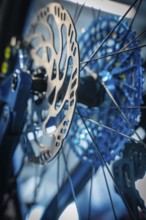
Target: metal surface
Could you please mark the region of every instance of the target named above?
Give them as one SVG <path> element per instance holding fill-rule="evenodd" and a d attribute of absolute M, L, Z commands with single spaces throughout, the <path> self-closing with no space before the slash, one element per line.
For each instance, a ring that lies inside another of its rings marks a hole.
<path fill-rule="evenodd" d="M 33 126 L 32 125 L 33 134 L 28 134 L 28 141 L 31 143 L 33 150 L 31 161 L 38 163 L 44 163 L 53 159 L 60 149 L 69 129 L 73 114 L 76 102 L 76 93 L 78 85 L 79 67 L 79 56 L 78 47 L 76 39 L 76 32 L 72 21 L 67 11 L 60 5 L 56 3 L 52 3 L 41 9 L 37 14 L 32 23 L 30 33 L 26 40 L 31 48 L 30 52 L 34 63 L 34 69 L 43 67 L 46 74 L 45 75 L 47 82 L 47 88 L 45 93 L 44 91 L 44 99 L 38 106 L 33 99 L 31 105 L 31 115 Z M 38 138 L 36 138 L 36 132 L 39 130 L 44 135 L 46 144 Z M 37 121 L 33 119 L 35 113 Z M 45 111 L 45 117 L 43 117 L 43 111 Z"/>

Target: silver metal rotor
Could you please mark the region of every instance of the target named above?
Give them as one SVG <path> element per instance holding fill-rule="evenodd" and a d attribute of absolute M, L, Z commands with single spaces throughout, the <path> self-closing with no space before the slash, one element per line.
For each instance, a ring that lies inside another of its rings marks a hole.
<path fill-rule="evenodd" d="M 76 94 L 78 86 L 79 76 L 79 54 L 75 28 L 72 20 L 68 12 L 58 3 L 52 3 L 38 11 L 32 23 L 29 35 L 25 40 L 28 45 L 29 44 L 31 57 L 33 61 L 33 70 L 43 68 L 45 72 L 45 78 L 47 82 L 47 90 L 42 94 L 38 94 L 43 97 L 40 104 L 36 104 L 35 100 L 35 96 L 30 101 L 28 109 L 28 124 L 29 129 L 26 133 L 28 139 L 31 144 L 32 150 L 31 161 L 37 163 L 43 164 L 53 159 L 59 151 L 68 132 L 72 119 L 76 102 Z"/>

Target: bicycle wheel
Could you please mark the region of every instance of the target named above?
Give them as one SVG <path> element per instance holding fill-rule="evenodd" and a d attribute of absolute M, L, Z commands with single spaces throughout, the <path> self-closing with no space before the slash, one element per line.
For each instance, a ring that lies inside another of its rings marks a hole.
<path fill-rule="evenodd" d="M 29 69 L 33 84 L 27 112 L 28 115 L 26 124 L 22 133 L 24 138 L 18 148 L 14 159 L 15 163 L 20 155 L 24 158 L 24 162 L 20 168 L 15 169 L 19 180 L 23 183 L 18 186 L 21 196 L 20 200 L 23 205 L 25 219 L 31 219 L 41 204 L 41 211 L 40 216 L 44 211 L 44 215 L 37 219 L 58 219 L 59 217 L 65 220 L 67 217 L 60 217 L 66 207 L 74 200 L 76 206 L 77 214 L 73 219 L 95 219 L 99 218 L 108 219 L 120 219 L 127 213 L 126 209 L 130 212 L 133 219 L 138 218 L 133 215 L 132 207 L 127 204 L 127 200 L 123 197 L 120 189 L 107 163 L 113 161 L 117 155 L 121 158 L 126 156 L 121 153 L 125 147 L 125 143 L 136 140 L 130 136 L 134 133 L 137 137 L 137 145 L 141 144 L 144 145 L 143 141 L 135 129 L 138 124 L 137 118 L 140 114 L 140 106 L 142 103 L 142 85 L 143 81 L 142 72 L 142 61 L 140 55 L 139 45 L 135 34 L 131 31 L 133 19 L 129 26 L 125 21 L 124 15 L 122 18 L 110 16 L 105 13 L 104 18 L 100 15 L 95 20 L 96 9 L 85 8 L 85 5 L 80 6 L 60 1 L 73 15 L 75 7 L 76 10 L 72 21 L 68 13 L 62 6 L 57 3 L 53 3 L 42 8 L 37 14 L 32 26 L 31 35 L 27 40 L 27 48 L 30 52 L 27 57 L 31 57 L 32 65 Z M 85 17 L 87 12 L 95 19 L 83 35 L 79 38 L 80 51 L 80 61 L 78 54 L 78 48 L 74 26 L 83 14 Z M 80 79 L 77 104 L 75 108 L 78 81 L 79 61 L 81 65 L 80 70 Z M 126 208 L 121 199 L 114 191 L 112 180 L 118 189 L 120 195 L 126 204 Z M 84 96 L 86 90 L 90 91 L 87 100 Z M 103 187 L 97 182 L 98 177 L 102 183 Z M 95 194 L 100 195 L 100 199 L 98 202 Z M 131 8 L 138 5 L 139 1 L 135 1 L 135 4 Z M 67 73 L 65 77 L 64 66 Z M 97 98 L 99 93 L 102 98 Z M 38 3 L 37 7 L 41 7 Z M 67 219 L 71 219 L 70 215 Z"/>

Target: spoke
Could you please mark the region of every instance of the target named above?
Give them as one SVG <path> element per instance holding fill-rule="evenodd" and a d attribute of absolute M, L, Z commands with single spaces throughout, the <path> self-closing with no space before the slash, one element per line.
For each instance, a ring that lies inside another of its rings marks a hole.
<path fill-rule="evenodd" d="M 142 0 L 139 0 L 139 2 L 137 7 L 137 9 L 135 5 L 136 10 L 134 15 L 131 21 L 128 29 L 126 33 L 124 38 L 125 38 L 124 42 L 122 43 L 124 43 L 128 35 L 131 30 L 131 29 L 136 17 L 139 10 L 139 8 L 142 2 Z"/>
<path fill-rule="evenodd" d="M 96 153 L 97 153 L 102 164 L 103 166 L 104 164 L 106 168 L 114 183 L 116 188 L 123 200 L 125 204 L 125 205 L 131 214 L 134 220 L 136 220 L 136 219 L 133 213 L 126 200 L 122 192 L 119 188 L 114 177 L 105 161 L 100 151 L 98 146 L 95 141 L 94 138 L 90 132 L 87 125 L 86 124 L 85 120 L 84 119 L 80 113 L 80 110 L 77 108 L 78 113 L 88 133 L 94 145 Z"/>
<path fill-rule="evenodd" d="M 74 20 L 74 25 L 75 23 L 75 26 L 78 21 L 83 9 L 84 9 L 85 4 L 87 0 L 85 0 L 83 4 L 79 10 L 78 15 L 76 12 L 77 15 Z"/>
<path fill-rule="evenodd" d="M 120 107 L 114 98 L 112 94 L 105 84 L 104 82 L 103 82 L 99 79 L 100 82 L 103 87 L 109 96 L 112 101 L 115 105 L 121 114 L 122 116 L 125 120 L 136 135 L 139 139 L 141 144 L 146 148 L 146 145 L 143 141 L 139 135 L 136 131 L 135 129 L 128 119 L 124 113 L 121 109 Z"/>
<path fill-rule="evenodd" d="M 134 17 L 133 17 L 131 22 L 129 30 L 130 29 L 131 29 L 136 17 L 142 2 L 142 0 L 139 0 L 138 7 L 137 5 L 136 11 Z"/>
<path fill-rule="evenodd" d="M 88 121 L 92 122 L 99 126 L 111 131 L 124 137 L 128 138 L 128 139 L 133 141 L 137 143 L 141 143 L 140 142 L 130 136 L 129 136 L 114 129 L 102 124 L 101 123 L 89 118 L 87 118 L 83 116 L 82 117 Z"/>
<path fill-rule="evenodd" d="M 121 51 L 125 50 L 125 49 L 129 47 L 127 46 L 129 46 L 133 43 L 140 38 L 142 38 L 140 37 L 146 33 L 146 30 L 143 31 L 130 42 L 126 45 L 119 51 Z"/>
<path fill-rule="evenodd" d="M 76 25 L 78 21 L 82 11 L 87 0 L 85 0 L 83 4 L 79 10 L 79 11 L 78 13 L 79 4 L 77 3 L 75 12 L 74 19 L 73 18 L 74 22 L 74 25 Z M 65 43 L 63 46 L 63 52 L 67 44 L 67 39 Z M 63 63 L 65 64 L 62 66 L 66 66 L 65 65 L 66 60 L 65 59 Z M 71 67 L 71 69 L 73 65 L 70 65 L 69 68 Z M 62 71 L 66 68 L 62 68 L 61 71 Z"/>
<path fill-rule="evenodd" d="M 123 53 L 136 50 L 141 48 L 146 47 L 146 44 L 144 44 L 133 48 L 131 48 L 124 50 L 111 53 L 104 56 L 103 56 L 96 58 L 91 59 L 80 62 L 80 65 L 85 64 L 87 64 L 91 62 L 97 61 L 101 59 L 103 59 L 109 57 L 115 56 Z M 81 71 L 84 67 L 85 69 L 85 65 L 82 69 L 81 67 Z"/>
<path fill-rule="evenodd" d="M 136 139 L 132 138 L 132 137 L 127 135 L 112 128 L 100 123 L 100 122 L 94 120 L 90 118 L 88 118 L 81 114 L 82 117 L 88 121 L 95 123 L 96 125 L 104 128 L 120 135 L 127 138 L 132 141 L 138 143 L 142 143 Z M 122 109 L 137 109 L 141 108 L 142 109 L 146 109 L 146 106 L 130 106 L 122 107 L 118 106 Z M 112 106 L 114 107 L 108 107 L 111 109 L 118 109 L 118 107 L 116 106 Z M 79 115 L 78 113 L 74 112 L 75 115 Z M 65 108 L 64 108 L 65 110 L 67 109 Z M 69 149 L 70 151 L 70 148 Z M 64 178 L 65 180 L 65 177 Z"/>
<path fill-rule="evenodd" d="M 120 135 L 127 138 L 132 141 L 138 143 L 142 143 L 136 139 L 132 138 L 132 137 L 127 135 L 112 128 L 102 124 L 99 122 L 92 119 L 88 118 L 81 114 L 82 117 L 88 121 L 95 123 L 96 125 L 104 128 Z M 146 106 L 129 106 L 125 107 L 119 107 L 122 109 L 126 109 L 124 108 L 129 109 L 138 109 L 136 108 L 146 109 Z M 118 107 L 116 106 L 114 106 L 109 108 L 113 109 L 118 109 Z M 78 113 L 74 112 L 75 115 L 79 115 Z M 65 110 L 67 109 L 65 108 L 64 108 Z M 69 150 L 71 150 L 70 147 Z M 68 156 L 67 157 L 68 159 Z M 65 177 L 64 178 L 65 180 Z"/>
<path fill-rule="evenodd" d="M 141 4 L 141 0 L 139 0 L 139 3 L 134 16 L 133 15 L 132 21 L 131 21 L 129 26 L 128 29 L 124 35 L 124 37 L 121 44 L 120 48 L 122 48 L 118 51 L 122 51 L 128 49 L 128 45 L 129 46 L 134 42 L 140 37 L 141 37 L 141 35 L 135 38 L 133 39 L 135 40 L 133 40 L 126 45 L 125 45 L 128 35 L 129 35 L 132 28 L 132 26 L 136 17 L 137 14 L 140 6 Z M 118 54 L 116 58 L 115 62 L 119 59 L 119 55 L 121 54 Z"/>
<path fill-rule="evenodd" d="M 121 51 L 127 49 L 130 44 L 133 44 L 131 43 L 136 41 L 136 39 L 135 39 L 129 43 L 123 48 L 123 47 L 125 44 L 128 36 L 130 32 L 135 19 L 138 11 L 141 4 L 141 0 L 140 0 L 139 4 L 136 10 L 135 14 L 132 19 L 132 21 L 131 21 L 129 26 L 125 33 L 124 32 L 124 36 L 121 43 L 120 44 L 120 48 L 122 48 L 118 51 Z M 119 56 L 117 56 L 115 62 L 119 59 Z"/>
<path fill-rule="evenodd" d="M 75 11 L 73 19 L 75 22 L 76 19 L 79 6 L 78 2 L 77 1 Z"/>
<path fill-rule="evenodd" d="M 98 20 L 100 16 L 101 12 L 101 10 L 99 8 L 96 16 L 96 12 L 94 7 L 93 6 L 92 9 L 93 21 Z M 97 27 L 97 21 L 95 24 L 95 31 Z M 95 34 L 95 39 L 96 37 L 96 32 Z"/>
<path fill-rule="evenodd" d="M 77 198 L 76 197 L 74 188 L 72 180 L 70 174 L 68 167 L 68 165 L 65 155 L 64 150 L 62 147 L 62 152 L 65 166 L 68 177 L 68 178 L 70 185 L 73 197 L 76 207 L 78 213 L 79 219 L 81 219 L 80 216 L 79 208 L 77 202 Z"/>
<path fill-rule="evenodd" d="M 34 195 L 34 203 L 36 199 L 38 194 L 41 187 L 41 185 L 43 181 L 44 176 L 48 170 L 48 166 L 47 165 L 43 167 L 40 176 L 39 174 L 40 178 L 39 182 L 37 182 L 37 177 L 36 180 L 36 185 Z M 37 167 L 36 168 L 36 172 L 38 172 Z"/>
<path fill-rule="evenodd" d="M 66 170 L 64 170 L 64 174 L 62 180 L 62 185 L 65 184 L 66 178 Z M 69 160 L 70 155 L 71 149 L 69 146 L 67 153 L 66 154 L 66 159 L 67 157 L 69 162 Z"/>
<path fill-rule="evenodd" d="M 99 24 L 98 22 L 95 22 L 95 20 L 98 21 L 100 16 L 101 10 L 99 9 L 97 14 L 96 16 L 95 10 L 92 6 L 92 11 L 93 17 L 94 21 L 93 19 L 94 25 L 94 33 L 95 31 L 94 36 L 94 40 L 97 41 L 97 39 L 96 30 Z M 96 71 L 98 68 L 98 61 L 96 64 Z M 87 67 L 88 66 L 84 67 L 87 68 Z"/>
<path fill-rule="evenodd" d="M 137 0 L 134 1 L 134 2 L 129 8 L 126 12 L 117 23 L 115 26 L 105 38 L 100 45 L 93 53 L 90 58 L 89 61 L 84 64 L 84 66 L 82 66 L 81 71 L 82 71 L 89 62 L 102 47 L 113 33 L 115 30 L 120 24 L 124 19 L 131 9 L 136 5 L 137 1 Z"/>
<path fill-rule="evenodd" d="M 137 40 L 142 37 L 142 34 L 143 36 L 146 32 L 146 30 L 143 31 L 143 32 L 138 35 L 135 39 L 130 42 L 121 49 L 118 51 L 111 53 L 108 54 L 103 56 L 91 59 L 90 59 L 83 61 L 80 62 L 80 65 L 86 64 L 87 62 L 87 64 L 92 62 L 107 58 L 109 57 L 116 56 L 123 53 L 132 51 L 143 48 L 144 47 L 146 47 L 146 44 L 140 45 L 136 47 L 132 48 L 128 48 L 128 46 L 129 46 Z M 70 65 L 69 68 L 72 68 L 72 65 Z M 64 69 L 65 68 L 62 68 L 62 72 Z M 89 67 L 84 67 L 85 69 Z"/>
<path fill-rule="evenodd" d="M 115 210 L 112 197 L 111 194 L 108 182 L 105 172 L 103 165 L 102 167 L 101 165 L 102 169 L 102 170 L 105 181 L 108 192 L 111 204 L 113 213 L 115 220 L 118 220 Z"/>

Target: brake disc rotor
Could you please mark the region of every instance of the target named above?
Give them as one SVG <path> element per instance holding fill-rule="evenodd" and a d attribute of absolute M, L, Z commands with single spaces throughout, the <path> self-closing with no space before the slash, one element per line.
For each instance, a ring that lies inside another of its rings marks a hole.
<path fill-rule="evenodd" d="M 30 149 L 27 149 L 30 160 L 36 163 L 44 163 L 53 159 L 60 149 L 67 134 L 70 126 L 74 111 L 76 102 L 76 93 L 78 85 L 79 67 L 79 56 L 78 47 L 74 25 L 68 12 L 58 3 L 51 3 L 37 13 L 32 23 L 29 35 L 25 40 L 30 50 L 30 54 L 33 61 L 32 70 L 32 76 L 34 83 L 32 98 L 29 103 L 27 127 L 26 131 L 27 135 L 26 136 L 28 141 L 31 145 Z M 44 87 L 40 88 L 43 80 Z"/>

